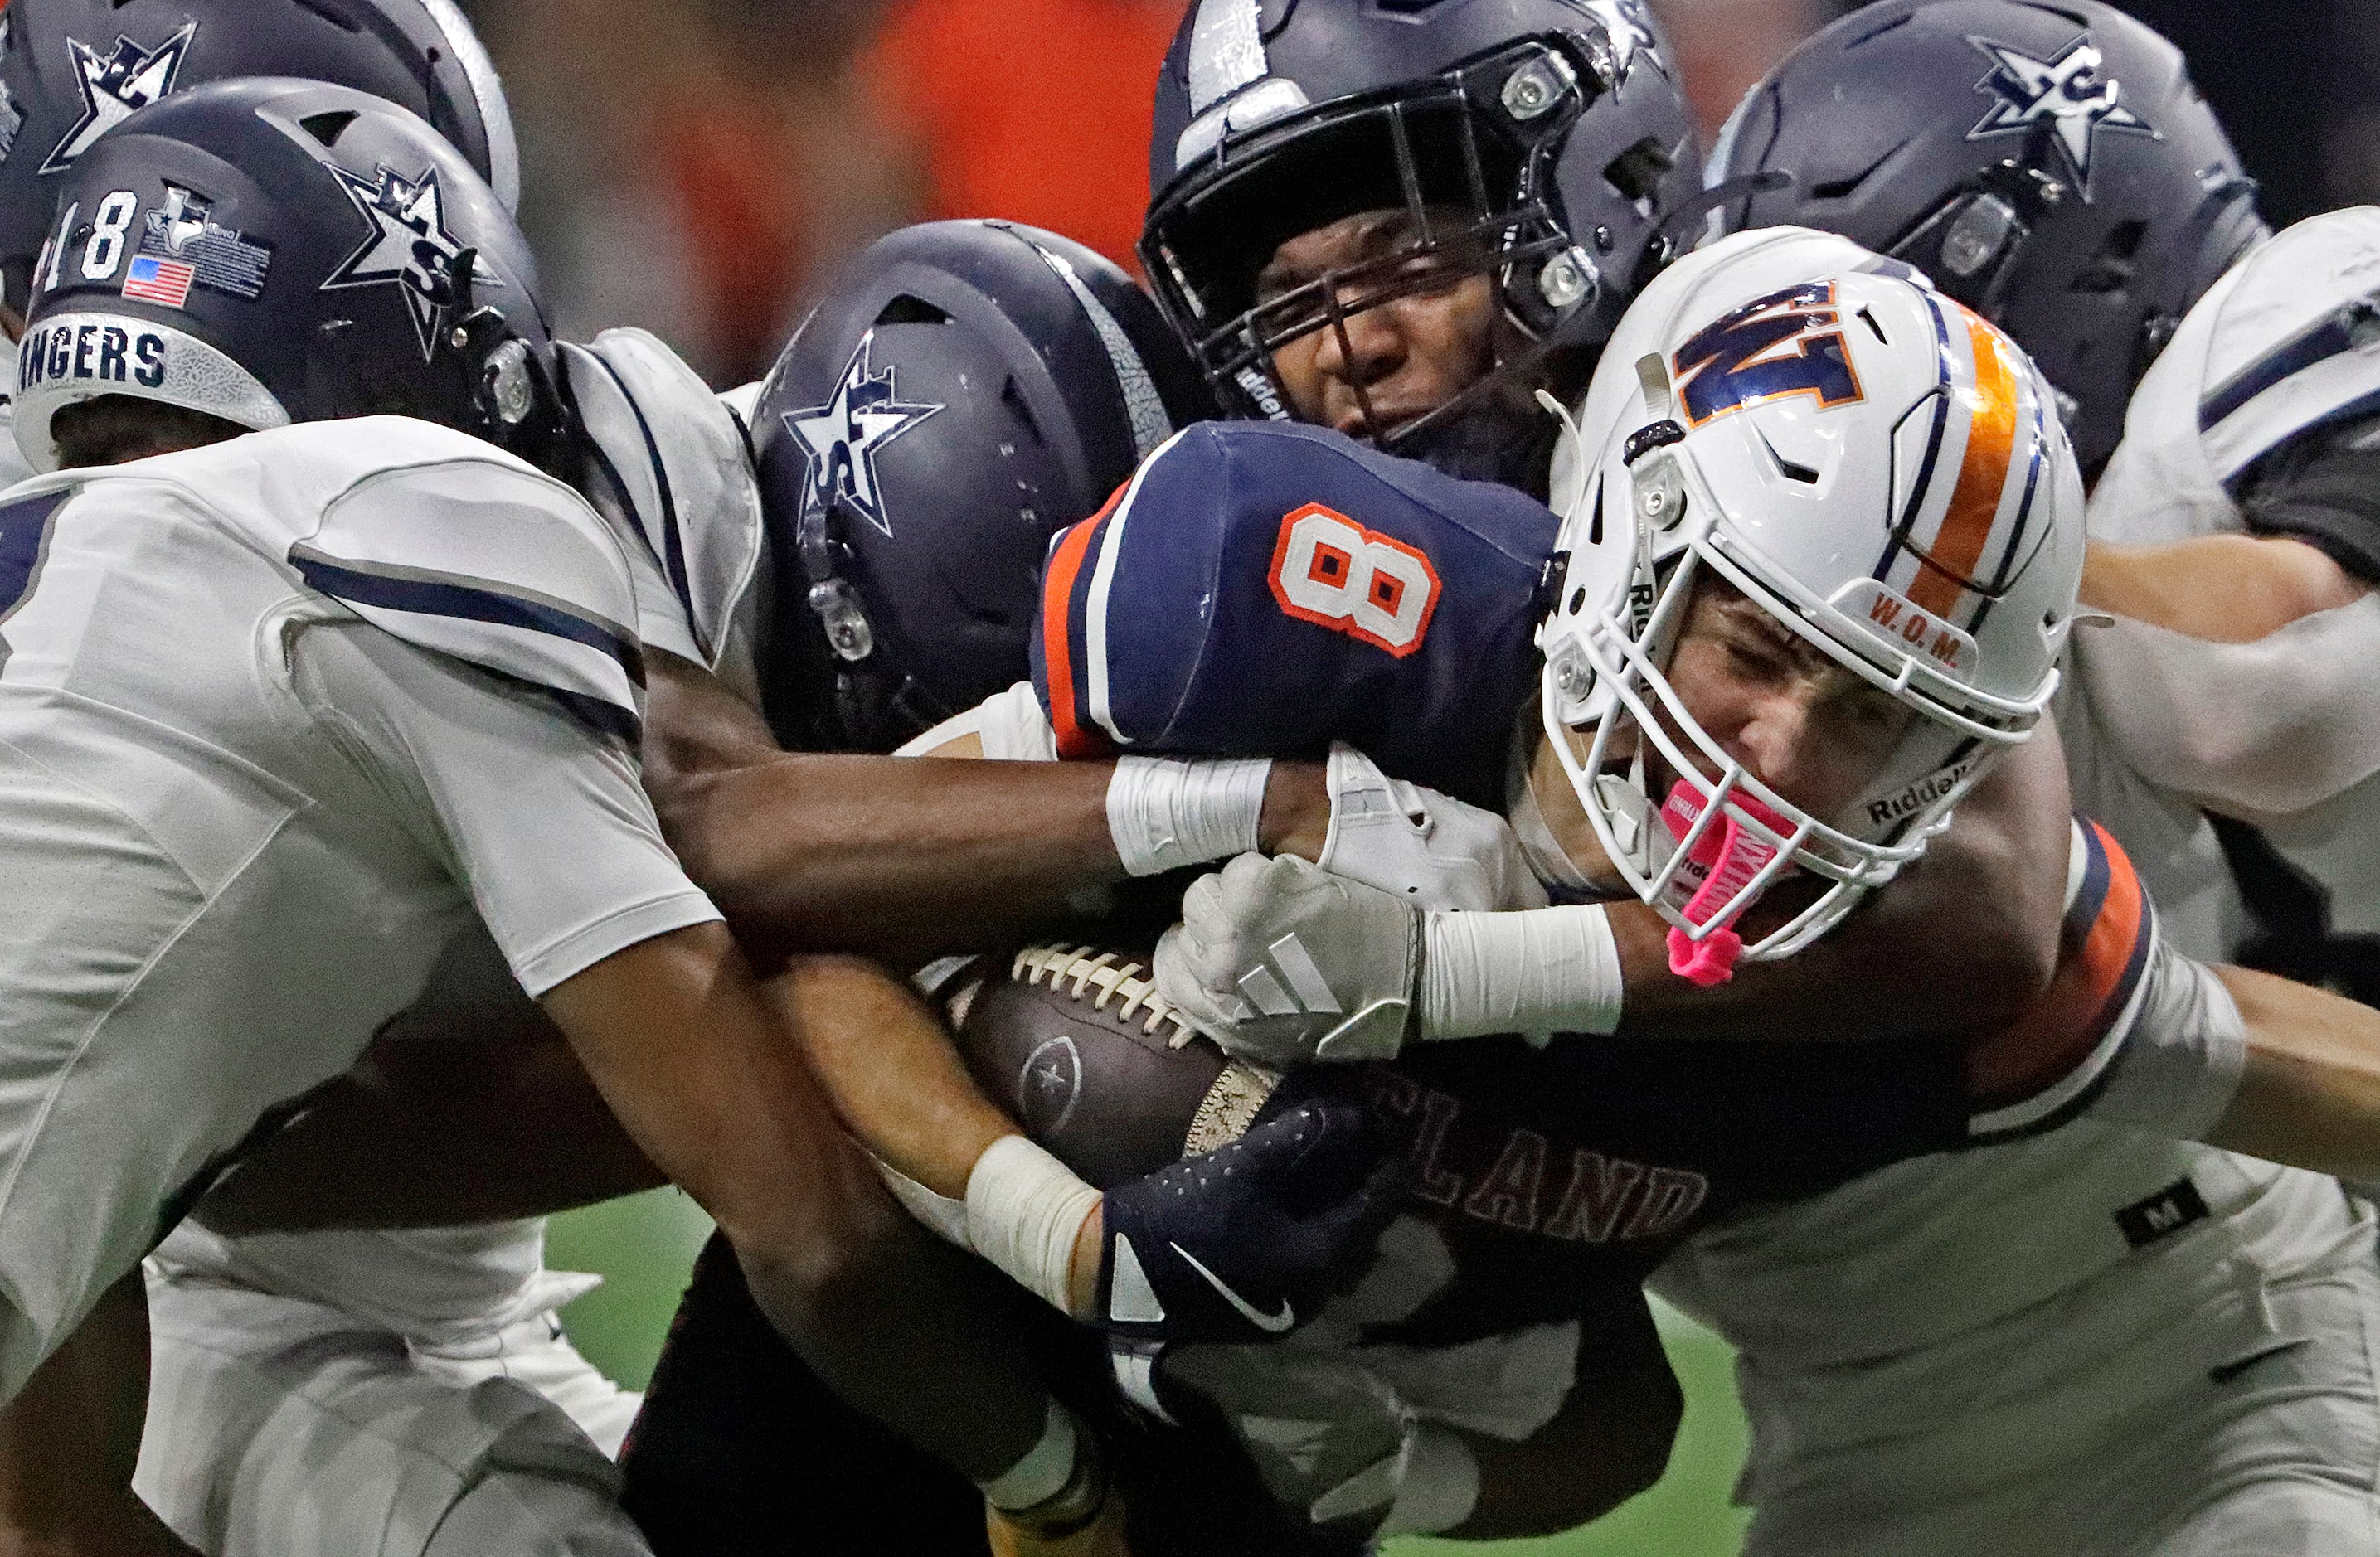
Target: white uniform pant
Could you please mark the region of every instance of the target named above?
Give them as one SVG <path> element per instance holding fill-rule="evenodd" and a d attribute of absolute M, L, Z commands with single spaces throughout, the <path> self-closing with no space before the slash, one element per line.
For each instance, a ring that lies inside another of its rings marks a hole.
<path fill-rule="evenodd" d="M 150 1277 L 152 1338 L 151 1400 L 135 1490 L 181 1539 L 213 1557 L 650 1557 L 645 1541 L 618 1504 L 620 1477 L 612 1460 L 638 1405 L 576 1352 L 549 1314 L 507 1328 L 461 1355 L 419 1351 L 401 1337 L 318 1304 L 213 1282 Z"/>
<path fill-rule="evenodd" d="M 2305 1261 L 2270 1268 L 2243 1250 L 2214 1266 L 2160 1272 L 2126 1265 L 1959 1342 L 1845 1370 L 1865 1379 L 1742 1377 L 1756 1442 L 1741 1494 L 1758 1506 L 1745 1551 L 1764 1557 L 2380 1557 L 2380 1394 L 2375 1393 L 2375 1337 L 2380 1337 L 2380 1275 L 2368 1223 Z M 1818 1397 L 1840 1395 L 1847 1386 L 1878 1406 L 1872 1436 L 1829 1431 L 1822 1451 L 1792 1442 L 1791 1418 Z"/>

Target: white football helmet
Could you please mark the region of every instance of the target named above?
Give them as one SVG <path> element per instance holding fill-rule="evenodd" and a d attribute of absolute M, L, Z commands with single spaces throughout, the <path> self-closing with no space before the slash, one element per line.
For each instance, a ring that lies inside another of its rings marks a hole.
<path fill-rule="evenodd" d="M 1689 256 L 1649 286 L 1617 331 L 1589 392 L 1580 443 L 1556 468 L 1561 588 L 1542 628 L 1544 725 L 1596 829 L 1621 875 L 1699 950 L 1792 865 L 1828 882 L 1815 901 L 1747 950 L 1762 960 L 1803 948 L 1918 854 L 1998 755 L 2027 739 L 2058 683 L 2056 666 L 2075 612 L 2084 547 L 2082 480 L 2046 383 L 2013 342 L 1904 267 L 1838 238 L 1793 228 L 1733 235 Z M 1694 585 L 1707 569 L 1830 658 L 1918 714 L 1844 813 L 1812 815 L 1764 782 L 1696 721 L 1666 674 Z"/>

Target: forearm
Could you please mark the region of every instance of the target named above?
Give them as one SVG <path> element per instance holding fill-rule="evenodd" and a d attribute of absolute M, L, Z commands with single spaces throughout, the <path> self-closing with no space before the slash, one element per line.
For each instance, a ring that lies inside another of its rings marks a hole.
<path fill-rule="evenodd" d="M 109 1290 L 79 1329 L 42 1366 L 0 1416 L 0 1557 L 188 1557 L 192 1550 L 175 1538 L 130 1491 L 145 1418 L 149 1364 L 149 1336 L 143 1278 L 137 1267 Z"/>
<path fill-rule="evenodd" d="M 493 943 L 476 927 L 452 943 L 433 970 L 422 997 L 386 1024 L 356 1068 L 309 1100 L 304 1113 L 246 1157 L 197 1208 L 200 1220 L 226 1237 L 348 1227 L 411 1227 L 459 1225 L 548 1214 L 657 1186 L 664 1180 L 613 1117 L 558 1028 L 520 988 Z"/>
<path fill-rule="evenodd" d="M 559 1032 L 547 1041 L 497 1050 L 465 1042 L 415 1041 L 399 1053 L 373 1052 L 358 1068 L 318 1094 L 303 1116 L 247 1157 L 195 1210 L 196 1218 L 226 1237 L 338 1228 L 443 1226 L 548 1215 L 661 1186 L 667 1181 L 622 1129 Z"/>
<path fill-rule="evenodd" d="M 2257 972 L 2225 966 L 2214 971 L 2237 1005 L 2246 1037 L 2245 1063 L 2229 1106 L 2208 1138 L 2210 1144 L 2355 1180 L 2380 1178 L 2380 1011 L 2334 995 Z"/>
<path fill-rule="evenodd" d="M 798 958 L 767 987 L 800 1033 L 806 1054 L 848 1130 L 878 1160 L 942 1200 L 948 1214 L 963 1221 L 970 1181 L 986 1151 L 1004 1138 L 1022 1134 L 1018 1126 L 984 1096 L 934 1016 L 873 964 L 835 957 Z M 1079 1318 L 1092 1311 L 1098 1270 L 1100 1220 L 1095 1206 L 1075 1232 L 1067 1310 Z"/>
<path fill-rule="evenodd" d="M 665 833 L 688 868 L 758 954 L 772 959 L 795 949 L 849 951 L 912 960 L 996 944 L 1066 913 L 1075 894 L 1123 876 L 1107 821 L 1108 765 L 965 762 L 864 756 L 780 754 L 765 762 L 689 777 L 653 791 Z"/>
<path fill-rule="evenodd" d="M 2317 548 L 2287 537 L 2224 534 L 2158 545 L 2119 545 L 2095 540 L 2088 547 L 2080 598 L 2085 606 L 2210 643 L 2247 645 L 2303 617 L 2352 603 L 2371 591 Z"/>
<path fill-rule="evenodd" d="M 823 1092 L 716 925 L 646 941 L 566 983 L 545 997 L 614 1113 L 652 1160 L 711 1214 L 735 1245 L 757 1302 L 788 1341 L 841 1394 L 974 1479 L 988 1479 L 1009 1468 L 1040 1436 L 1047 1399 L 983 1273 L 926 1234 L 895 1205 L 864 1154 L 845 1138 Z M 681 1043 L 656 1043 L 656 1033 L 681 1034 Z"/>
<path fill-rule="evenodd" d="M 1609 910 L 1625 988 L 1620 1032 L 1632 1036 L 1840 1041 L 1979 1030 L 2012 1021 L 2046 986 L 2055 970 L 2070 846 L 2070 814 L 2063 756 L 2055 730 L 2046 723 L 1981 783 L 1925 853 L 1828 936 L 1790 959 L 1738 964 L 1732 981 L 1704 989 L 1669 972 L 1666 923 L 1647 906 L 1631 900 Z M 1960 991 L 1955 1002 L 1938 998 L 1946 987 Z"/>

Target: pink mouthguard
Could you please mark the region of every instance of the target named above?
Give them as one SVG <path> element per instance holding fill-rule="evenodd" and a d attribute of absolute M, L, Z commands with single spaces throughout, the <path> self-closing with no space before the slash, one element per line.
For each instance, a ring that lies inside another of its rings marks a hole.
<path fill-rule="evenodd" d="M 1703 879 L 1681 911 L 1695 926 L 1705 926 L 1777 856 L 1777 847 L 1748 833 L 1731 815 L 1725 814 L 1696 841 L 1687 856 L 1692 865 L 1701 868 Z M 1668 935 L 1671 972 L 1706 988 L 1730 981 L 1743 948 L 1742 939 L 1730 926 L 1751 902 L 1737 903 L 1720 924 L 1698 941 L 1674 925 Z M 1675 783 L 1660 813 L 1673 838 L 1685 838 L 1704 811 L 1706 797 L 1684 779 Z M 1752 795 L 1738 793 L 1731 804 L 1782 836 L 1790 837 L 1794 829 L 1781 815 Z"/>

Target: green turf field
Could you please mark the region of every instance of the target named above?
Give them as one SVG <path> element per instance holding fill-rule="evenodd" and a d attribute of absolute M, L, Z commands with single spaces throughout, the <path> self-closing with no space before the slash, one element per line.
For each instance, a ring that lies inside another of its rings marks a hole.
<path fill-rule="evenodd" d="M 1592 1527 L 1564 1538 L 1487 1547 L 1411 1540 L 1393 1549 L 1402 1557 L 1448 1552 L 1495 1552 L 1509 1557 L 1723 1557 L 1735 1552 L 1744 1516 L 1728 1503 L 1728 1491 L 1743 1452 L 1744 1428 L 1732 1391 L 1728 1349 L 1717 1338 L 1676 1316 L 1664 1314 L 1664 1334 L 1688 1400 L 1685 1422 L 1668 1476 L 1656 1489 Z M 640 1387 L 648 1376 L 691 1261 L 708 1231 L 707 1222 L 690 1201 L 674 1190 L 662 1190 L 555 1219 L 551 1236 L 548 1262 L 555 1269 L 598 1272 L 606 1277 L 605 1286 L 565 1310 L 565 1321 L 577 1346 L 623 1382 Z"/>

